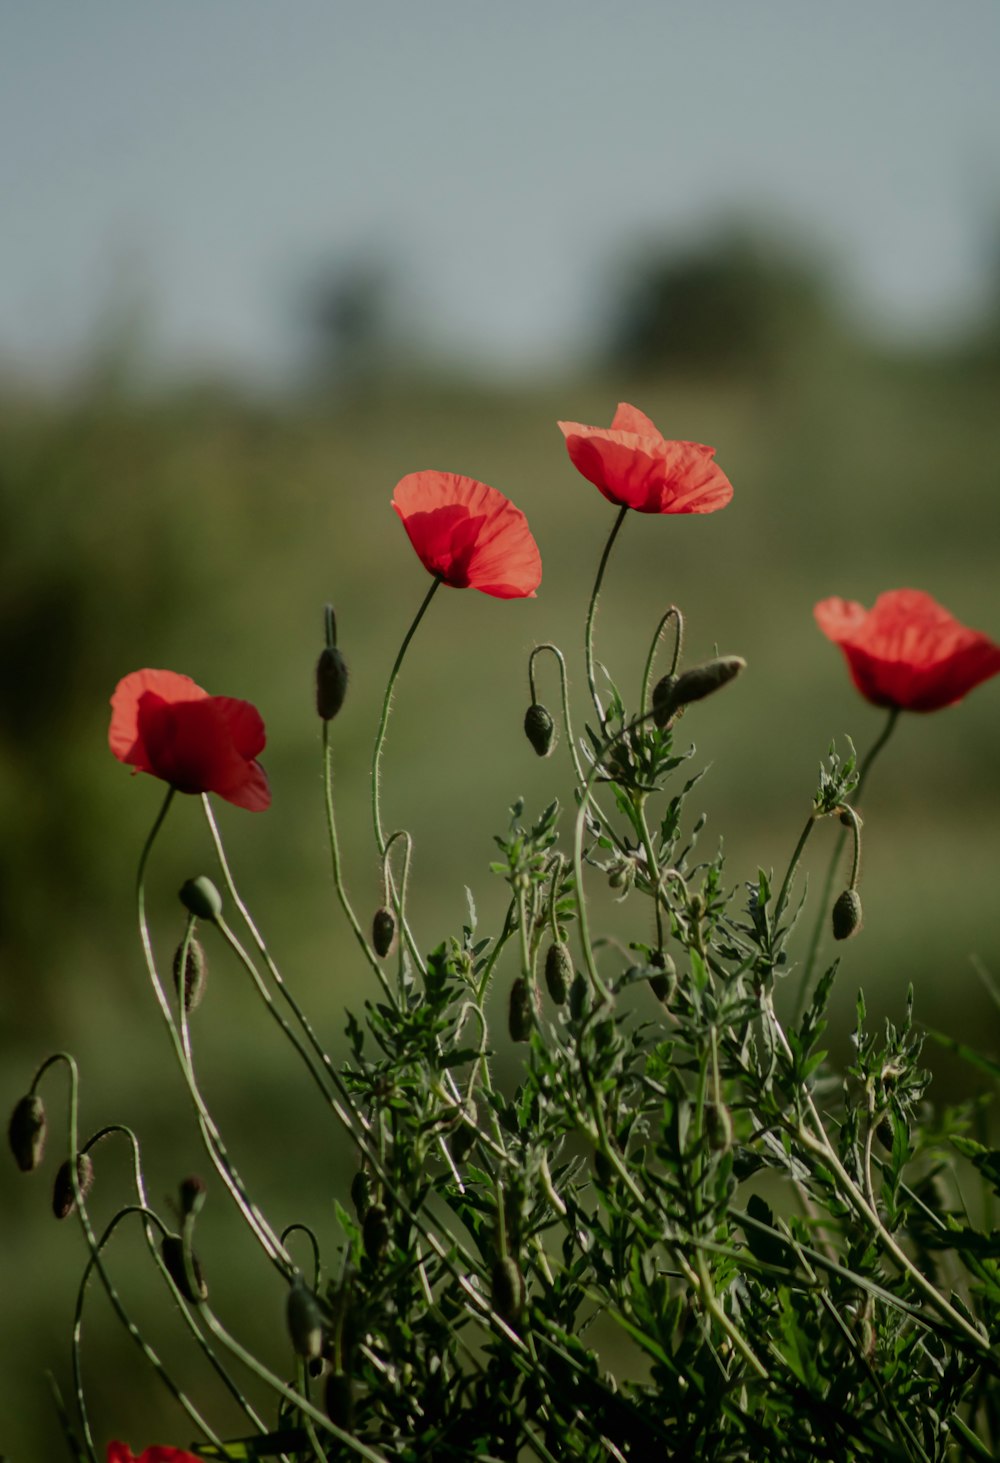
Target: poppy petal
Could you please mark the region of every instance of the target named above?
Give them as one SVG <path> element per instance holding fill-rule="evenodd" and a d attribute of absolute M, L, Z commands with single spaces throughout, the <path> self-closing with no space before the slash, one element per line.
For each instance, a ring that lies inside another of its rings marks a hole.
<path fill-rule="evenodd" d="M 727 477 L 713 461 L 715 449 L 695 442 L 666 440 L 648 417 L 629 403 L 619 403 L 611 428 L 599 428 L 576 422 L 559 421 L 571 460 L 578 471 L 612 503 L 646 513 L 670 514 L 709 513 L 723 507 L 732 499 L 733 489 Z"/>
<path fill-rule="evenodd" d="M 533 597 L 541 577 L 541 559 L 524 515 L 502 494 L 482 482 L 455 474 L 426 470 L 405 476 L 397 485 L 392 503 L 421 562 L 427 570 L 454 588 L 472 587 L 491 596 L 503 598 Z"/>

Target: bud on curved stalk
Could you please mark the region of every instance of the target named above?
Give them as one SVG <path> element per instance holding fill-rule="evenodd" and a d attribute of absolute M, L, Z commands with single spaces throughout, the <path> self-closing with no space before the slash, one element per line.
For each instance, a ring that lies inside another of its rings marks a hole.
<path fill-rule="evenodd" d="M 161 1243 L 161 1255 L 168 1274 L 181 1295 L 191 1304 L 198 1304 L 207 1300 L 208 1290 L 198 1258 L 192 1250 L 189 1255 L 191 1275 L 189 1280 L 188 1268 L 185 1263 L 184 1246 L 181 1237 L 176 1235 L 165 1235 Z"/>
<path fill-rule="evenodd" d="M 186 880 L 179 892 L 179 898 L 186 909 L 196 917 L 214 923 L 221 916 L 223 907 L 222 898 L 216 886 L 207 876 L 202 875 Z"/>
<path fill-rule="evenodd" d="M 551 715 L 545 706 L 539 703 L 533 703 L 527 710 L 524 720 L 524 728 L 525 734 L 537 755 L 542 758 L 549 756 L 555 746 L 555 725 Z"/>
<path fill-rule="evenodd" d="M 508 1028 L 511 1039 L 516 1042 L 525 1042 L 529 1040 L 537 1012 L 538 1000 L 537 990 L 533 992 L 525 976 L 518 976 L 511 986 L 508 1008 Z"/>
<path fill-rule="evenodd" d="M 558 1005 L 565 1005 L 573 975 L 573 965 L 566 942 L 555 939 L 547 951 L 544 967 L 544 975 L 548 991 L 553 1002 Z"/>
<path fill-rule="evenodd" d="M 203 945 L 193 936 L 187 942 L 186 957 L 183 961 L 183 972 L 181 968 L 186 943 L 182 940 L 178 946 L 173 959 L 173 972 L 178 998 L 186 1015 L 198 1008 L 204 995 L 207 973 L 207 964 Z"/>
<path fill-rule="evenodd" d="M 289 1290 L 286 1306 L 286 1319 L 291 1342 L 296 1354 L 308 1361 L 320 1358 L 323 1347 L 323 1316 L 316 1298 L 301 1279 L 297 1279 Z"/>
<path fill-rule="evenodd" d="M 396 930 L 396 923 L 394 915 L 387 907 L 383 906 L 376 910 L 372 924 L 372 943 L 374 951 L 379 958 L 385 958 L 390 954 L 395 944 Z"/>
<path fill-rule="evenodd" d="M 714 658 L 681 674 L 672 686 L 666 685 L 672 677 L 664 677 L 654 689 L 653 698 L 654 720 L 657 726 L 664 727 L 680 708 L 713 694 L 731 681 L 747 667 L 745 659 L 738 656 L 723 656 Z"/>
<path fill-rule="evenodd" d="M 342 653 L 334 646 L 326 646 L 317 660 L 315 677 L 316 687 L 316 712 L 323 721 L 330 721 L 339 713 L 345 699 L 348 682 L 348 669 Z"/>
<path fill-rule="evenodd" d="M 515 1323 L 523 1310 L 526 1297 L 525 1281 L 519 1267 L 512 1258 L 498 1258 L 493 1266 L 491 1278 L 491 1303 L 493 1308 L 501 1318 L 511 1324 Z"/>
<path fill-rule="evenodd" d="M 363 1222 L 371 1205 L 373 1196 L 373 1186 L 371 1176 L 367 1168 L 360 1168 L 355 1173 L 350 1186 L 350 1196 L 359 1220 Z"/>
<path fill-rule="evenodd" d="M 655 971 L 649 978 L 650 989 L 663 1005 L 668 1006 L 676 991 L 677 985 L 676 965 L 672 956 L 658 951 L 652 958 L 651 963 Z"/>
<path fill-rule="evenodd" d="M 715 1153 L 724 1154 L 732 1149 L 734 1133 L 732 1117 L 729 1108 L 722 1102 L 709 1101 L 704 1108 L 705 1131 L 710 1150 Z"/>
<path fill-rule="evenodd" d="M 8 1127 L 8 1138 L 11 1149 L 19 1168 L 22 1172 L 31 1172 L 39 1167 L 43 1159 L 47 1130 L 47 1123 L 44 1105 L 41 1098 L 34 1094 L 28 1094 L 20 1099 L 13 1110 Z"/>
<path fill-rule="evenodd" d="M 54 1216 L 58 1220 L 63 1220 L 71 1214 L 76 1206 L 76 1200 L 73 1184 L 73 1171 L 71 1160 L 67 1159 L 62 1164 L 57 1172 L 53 1187 L 52 1206 Z M 87 1153 L 78 1153 L 76 1160 L 76 1180 L 81 1197 L 85 1200 L 91 1189 L 94 1179 L 94 1171 L 93 1162 Z"/>
<path fill-rule="evenodd" d="M 846 889 L 840 895 L 832 908 L 832 929 L 834 939 L 840 941 L 850 938 L 859 931 L 862 925 L 862 907 L 860 897 L 856 889 Z"/>

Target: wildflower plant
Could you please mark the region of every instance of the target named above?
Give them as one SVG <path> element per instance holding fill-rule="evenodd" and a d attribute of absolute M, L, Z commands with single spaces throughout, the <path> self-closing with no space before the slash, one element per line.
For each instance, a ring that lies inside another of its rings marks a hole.
<path fill-rule="evenodd" d="M 347 1059 L 328 1053 L 235 885 L 209 795 L 257 812 L 269 807 L 262 719 L 249 703 L 208 695 L 183 675 L 146 669 L 126 676 L 113 695 L 110 748 L 121 761 L 166 783 L 165 799 L 140 856 L 136 907 L 146 970 L 204 1146 L 208 1178 L 187 1177 L 169 1217 L 149 1201 L 139 1140 L 123 1126 L 82 1137 L 78 1068 L 68 1054 L 49 1058 L 14 1107 L 8 1136 L 18 1168 L 29 1174 L 44 1164 L 48 1121 L 43 1093 L 61 1064 L 69 1083 L 68 1149 L 55 1176 L 54 1212 L 78 1218 L 89 1249 L 72 1328 L 73 1397 L 60 1407 L 74 1457 L 155 1463 L 190 1457 L 403 1460 L 901 1459 L 992 1458 L 1000 1438 L 1000 1242 L 976 1190 L 1000 1192 L 1000 1153 L 969 1138 L 966 1110 L 931 1117 L 912 991 L 899 1023 L 873 1028 L 859 995 L 853 1064 L 836 1073 L 820 1043 L 839 962 L 827 949 L 861 932 L 861 789 L 903 711 L 945 707 L 1000 669 L 1000 649 L 912 590 L 881 596 L 874 611 L 828 599 L 816 611 L 821 629 L 843 647 L 859 690 L 889 715 L 867 755 L 830 748 L 784 869 L 732 889 L 720 853 L 703 850 L 695 793 L 701 773 L 688 735 L 724 694 L 732 711 L 746 662 L 736 653 L 686 665 L 681 609 L 668 605 L 653 632 L 639 685 L 626 691 L 596 675 L 596 610 L 605 568 L 628 511 L 667 516 L 722 510 L 733 491 L 707 446 L 666 440 L 640 411 L 623 403 L 608 430 L 560 422 L 572 464 L 618 508 L 586 607 L 583 658 L 589 701 L 585 723 L 575 727 L 566 655 L 546 642 L 529 656 L 524 755 L 564 756 L 574 780 L 571 805 L 512 806 L 495 839 L 507 908 L 497 929 L 482 930 L 471 895 L 462 928 L 427 947 L 409 893 L 417 839 L 385 822 L 382 782 L 393 691 L 432 598 L 442 584 L 506 599 L 534 597 L 542 562 L 524 516 L 497 490 L 459 475 L 418 471 L 399 483 L 392 504 L 432 581 L 390 671 L 370 764 L 372 842 L 382 878 L 379 907 L 361 911 L 348 893 L 353 857 L 338 838 L 333 772 L 338 718 L 351 715 L 347 663 L 330 608 L 315 683 L 333 881 L 351 946 L 373 994 L 347 1021 Z M 271 1218 L 255 1200 L 204 1094 L 191 1042 L 209 959 L 235 961 L 316 1087 L 317 1112 L 354 1143 L 356 1171 L 321 1227 Z M 143 1451 L 96 1436 L 80 1363 L 85 1300 L 93 1278 L 177 1407 L 176 1442 Z M 232 1203 L 286 1290 L 267 1356 L 253 1355 L 216 1310 L 196 1241 L 220 1204 Z M 155 948 L 144 906 L 159 832 L 178 794 L 201 797 L 213 870 L 184 884 L 172 962 Z M 139 1328 L 113 1274 L 111 1239 L 125 1225 L 145 1235 L 151 1272 L 204 1360 L 204 1386 L 182 1387 Z M 123 1136 L 133 1156 L 133 1191 L 111 1196 L 103 1228 L 94 1218 L 103 1139 Z M 829 874 L 811 923 L 800 860 L 817 827 L 836 826 Z M 600 932 L 603 892 L 628 903 L 634 938 L 623 943 Z M 247 1422 L 240 1439 L 223 1438 L 212 1418 L 219 1395 L 235 1399 Z M 795 1015 L 783 1022 L 774 1003 L 778 979 L 796 983 Z M 509 1039 L 518 1055 L 516 1078 L 501 1081 L 494 1056 Z M 558 700 L 542 701 L 542 665 L 558 673 Z M 995 1081 L 1000 1066 L 968 1054 Z"/>

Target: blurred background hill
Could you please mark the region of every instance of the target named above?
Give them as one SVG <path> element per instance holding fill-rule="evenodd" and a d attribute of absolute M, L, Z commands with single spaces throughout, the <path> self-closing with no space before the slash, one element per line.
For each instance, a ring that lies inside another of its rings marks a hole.
<path fill-rule="evenodd" d="M 522 740 L 528 651 L 551 638 L 572 658 L 574 707 L 582 718 L 582 619 L 612 510 L 569 466 L 556 420 L 609 423 L 618 400 L 634 401 L 669 435 L 713 443 L 736 491 L 729 509 L 703 519 L 629 518 L 612 562 L 598 621 L 598 653 L 623 686 L 635 688 L 655 620 L 670 601 L 684 608 L 691 661 L 719 650 L 746 655 L 750 673 L 683 724 L 711 769 L 695 797 L 709 815 L 704 847 L 723 837 L 733 886 L 788 860 L 831 738 L 869 746 L 882 727 L 811 620 L 816 599 L 926 588 L 966 622 L 1000 638 L 997 584 L 1000 336 L 996 96 L 986 58 L 1000 31 L 989 7 L 847 6 L 806 23 L 794 4 L 707 5 L 723 40 L 686 14 L 638 4 L 629 26 L 560 3 L 532 27 L 515 9 L 503 28 L 473 7 L 430 4 L 422 26 L 388 3 L 395 44 L 308 3 L 279 34 L 259 7 L 175 8 L 170 23 L 103 3 L 91 30 L 49 2 L 5 23 L 0 118 L 20 117 L 6 194 L 20 200 L 0 250 L 0 516 L 6 568 L 0 586 L 0 1068 L 8 1110 L 49 1050 L 72 1049 L 83 1069 L 83 1131 L 120 1119 L 142 1135 L 155 1204 L 204 1163 L 140 963 L 132 895 L 136 859 L 161 798 L 152 778 L 131 778 L 106 750 L 107 701 L 118 678 L 141 665 L 168 666 L 261 707 L 275 805 L 265 817 L 218 811 L 242 889 L 325 1038 L 339 1044 L 346 1008 L 370 996 L 330 892 L 311 679 L 326 601 L 334 602 L 352 684 L 334 736 L 342 836 L 354 902 L 368 912 L 381 896 L 368 826 L 367 763 L 386 674 L 427 582 L 388 503 L 404 472 L 438 466 L 491 482 L 526 511 L 546 566 L 538 600 L 511 604 L 443 590 L 415 641 L 400 684 L 386 750 L 385 818 L 415 833 L 414 924 L 428 946 L 462 923 L 469 883 L 487 928 L 503 897 L 487 868 L 515 797 L 538 809 L 554 776 Z M 922 1020 L 995 1048 L 997 1019 L 969 957 L 999 972 L 997 682 L 956 709 L 904 720 L 866 795 L 865 932 L 845 952 L 829 1048 L 843 1065 L 857 986 L 875 1018 L 898 1014 L 911 981 Z M 232 1145 L 276 1225 L 307 1215 L 334 1249 L 333 1196 L 344 1199 L 350 1160 L 220 954 L 196 1028 L 202 1071 Z M 32 1180 L 0 1179 L 0 1448 L 16 1460 L 60 1456 L 43 1370 L 68 1387 L 68 1334 L 82 1241 L 47 1214 L 49 1166 Z M 98 1434 L 184 1443 L 189 1424 L 161 1399 L 95 1291 L 84 1350 Z M 214 1193 L 201 1230 L 221 1307 L 280 1364 L 280 1299 Z M 211 861 L 196 802 L 174 809 L 150 874 L 155 929 L 166 959 L 182 928 L 174 890 Z M 137 1247 L 122 1237 L 116 1274 L 164 1351 L 194 1374 Z M 128 1190 L 124 1153 L 101 1148 L 97 1213 L 108 1218 Z M 969 1071 L 928 1049 L 940 1102 L 976 1090 Z M 594 890 L 605 927 L 625 930 L 631 910 Z M 47 1087 L 55 1152 L 64 1133 L 56 1080 Z"/>

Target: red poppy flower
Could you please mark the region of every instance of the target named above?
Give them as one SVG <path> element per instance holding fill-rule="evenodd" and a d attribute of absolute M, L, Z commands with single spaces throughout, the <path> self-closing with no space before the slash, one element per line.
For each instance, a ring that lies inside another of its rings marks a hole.
<path fill-rule="evenodd" d="M 121 679 L 111 699 L 110 749 L 120 761 L 162 779 L 183 793 L 213 792 L 240 807 L 257 812 L 270 806 L 270 793 L 265 773 L 255 759 L 265 746 L 265 728 L 258 711 L 247 701 L 209 695 L 188 677 L 168 671 L 143 669 Z"/>
<path fill-rule="evenodd" d="M 569 422 L 559 422 L 573 465 L 613 503 L 645 513 L 671 514 L 710 513 L 723 507 L 732 499 L 732 484 L 713 461 L 715 449 L 698 443 L 666 440 L 647 416 L 627 403 L 619 403 L 610 430 Z"/>
<path fill-rule="evenodd" d="M 469 477 L 437 471 L 422 471 L 406 475 L 396 486 L 392 502 L 417 554 L 427 570 L 454 588 L 471 587 L 497 598 L 533 597 L 541 578 L 541 556 L 523 513 L 498 491 Z"/>
<path fill-rule="evenodd" d="M 147 1448 L 136 1458 L 127 1444 L 114 1441 L 108 1444 L 107 1463 L 199 1463 L 198 1459 L 188 1452 L 169 1446 L 155 1446 Z"/>
<path fill-rule="evenodd" d="M 910 588 L 882 593 L 870 611 L 858 603 L 832 597 L 816 604 L 814 614 L 821 631 L 842 648 L 856 687 L 874 705 L 914 711 L 932 711 L 957 702 L 980 683 L 1000 672 L 1000 647 L 983 634 L 963 626 L 928 594 Z"/>

